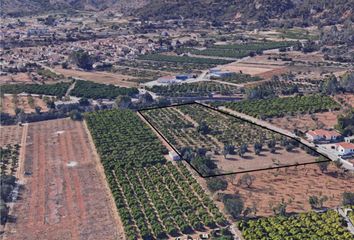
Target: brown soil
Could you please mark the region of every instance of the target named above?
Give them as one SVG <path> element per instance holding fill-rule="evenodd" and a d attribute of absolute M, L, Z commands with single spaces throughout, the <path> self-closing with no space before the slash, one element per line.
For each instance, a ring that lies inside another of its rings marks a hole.
<path fill-rule="evenodd" d="M 333 208 L 340 204 L 342 197 L 342 193 L 346 191 L 354 191 L 354 175 L 344 175 L 347 177 L 339 177 L 335 175 L 340 171 L 335 166 L 330 165 L 327 173 L 321 173 L 316 164 L 311 165 L 272 170 L 249 173 L 256 177 L 250 188 L 243 186 L 238 186 L 237 181 L 243 175 L 232 175 L 228 177 L 229 183 L 227 192 L 232 193 L 240 193 L 244 200 L 246 207 L 251 207 L 254 203 L 258 208 L 257 216 L 268 216 L 273 214 L 271 207 L 279 203 L 283 200 L 288 203 L 287 212 L 304 212 L 311 209 L 308 200 L 309 196 L 314 195 L 326 195 L 329 199 L 323 206 Z"/>
<path fill-rule="evenodd" d="M 55 68 L 55 71 L 59 73 L 64 75 L 66 77 L 73 77 L 91 81 L 99 83 L 107 84 L 111 84 L 123 87 L 135 87 L 139 84 L 133 81 L 127 81 L 130 79 L 134 79 L 136 78 L 126 75 L 124 75 L 106 72 L 89 71 L 89 72 L 82 71 L 70 69 Z"/>
<path fill-rule="evenodd" d="M 228 155 L 226 159 L 223 155 L 214 155 L 212 158 L 217 165 L 219 170 L 223 173 L 239 172 L 244 171 L 249 171 L 263 169 L 274 167 L 289 166 L 287 165 L 301 164 L 315 162 L 316 158 L 308 154 L 304 151 L 299 148 L 297 148 L 289 152 L 288 152 L 283 148 L 277 150 L 275 154 L 271 153 L 266 149 L 258 156 L 253 152 L 247 152 L 242 158 L 238 155 Z M 252 146 L 248 146 L 249 150 L 253 151 Z"/>
<path fill-rule="evenodd" d="M 44 101 L 38 97 L 32 97 L 34 100 L 34 107 L 30 106 L 28 101 L 28 97 L 24 96 L 18 96 L 18 101 L 17 108 L 23 109 L 25 113 L 31 113 L 35 112 L 35 108 L 33 108 L 37 106 L 41 107 L 41 112 L 46 112 L 49 110 L 46 105 Z M 15 105 L 13 102 L 13 97 L 11 96 L 4 96 L 1 100 L 1 111 L 7 113 L 11 115 L 15 115 Z"/>
<path fill-rule="evenodd" d="M 301 130 L 305 132 L 312 129 L 321 128 L 334 128 L 334 127 L 337 122 L 337 118 L 341 113 L 341 111 L 334 111 L 332 112 L 318 113 L 312 115 L 316 117 L 313 119 L 310 114 L 307 114 L 295 116 L 279 118 L 273 118 L 271 121 L 272 124 L 279 127 L 287 130 L 292 131 L 295 129 Z"/>
<path fill-rule="evenodd" d="M 350 106 L 354 107 L 354 94 L 339 94 L 335 96 L 335 98 L 338 102 L 342 102 L 340 101 L 338 100 L 343 100 L 345 104 Z"/>
<path fill-rule="evenodd" d="M 98 161 L 89 142 L 89 137 L 82 123 L 72 121 L 68 119 L 61 119 L 28 124 L 28 132 L 23 170 L 32 174 L 25 177 L 25 183 L 20 198 L 14 207 L 13 212 L 16 221 L 7 223 L 7 230 L 4 235 L 4 239 L 124 239 L 124 234 L 121 230 L 120 223 L 116 221 L 115 213 L 110 204 L 110 194 L 104 186 L 102 172 L 98 171 Z"/>
<path fill-rule="evenodd" d="M 0 146 L 4 146 L 8 144 L 12 144 L 10 145 L 16 144 L 20 144 L 22 136 L 22 127 L 21 127 L 17 125 L 12 125 L 10 126 L 0 126 Z"/>
<path fill-rule="evenodd" d="M 30 77 L 29 78 L 28 73 L 18 73 L 16 74 L 9 74 L 5 76 L 0 76 L 0 84 L 17 83 L 30 83 L 32 81 Z"/>

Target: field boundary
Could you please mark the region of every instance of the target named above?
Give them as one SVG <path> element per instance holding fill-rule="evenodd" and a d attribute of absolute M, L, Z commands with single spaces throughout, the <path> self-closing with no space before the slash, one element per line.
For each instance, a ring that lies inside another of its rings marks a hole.
<path fill-rule="evenodd" d="M 317 149 L 304 143 L 300 140 L 296 138 L 277 131 L 273 129 L 258 124 L 246 119 L 239 117 L 227 112 L 225 112 L 211 106 L 194 101 L 186 103 L 178 104 L 174 104 L 167 106 L 147 108 L 141 109 L 137 111 L 146 121 L 167 143 L 179 156 L 183 160 L 193 169 L 197 172 L 200 177 L 205 178 L 215 177 L 245 173 L 256 172 L 261 171 L 278 169 L 291 167 L 302 166 L 324 162 L 331 162 L 330 158 L 326 155 L 317 151 Z M 263 168 L 251 170 L 239 171 L 227 173 L 223 173 L 210 175 L 204 175 L 199 172 L 190 162 L 183 158 L 182 154 L 178 151 L 176 147 L 172 144 L 170 142 L 161 132 L 158 128 L 153 125 L 146 116 L 144 116 L 143 112 L 155 109 L 161 109 L 181 106 L 188 105 L 192 105 L 194 104 L 199 105 L 217 112 L 246 122 L 281 135 L 291 139 L 308 148 L 312 150 L 327 160 L 320 161 L 316 161 L 305 163 L 300 163 L 282 166 Z"/>

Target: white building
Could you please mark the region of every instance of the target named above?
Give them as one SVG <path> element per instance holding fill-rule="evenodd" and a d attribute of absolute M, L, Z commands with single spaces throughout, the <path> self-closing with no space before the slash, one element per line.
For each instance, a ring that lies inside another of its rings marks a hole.
<path fill-rule="evenodd" d="M 345 142 L 350 143 L 354 143 L 354 136 L 348 136 L 350 137 L 345 137 L 344 140 Z"/>
<path fill-rule="evenodd" d="M 309 131 L 306 133 L 306 137 L 311 141 L 329 141 L 338 140 L 341 136 L 338 132 L 331 130 L 330 131 L 321 129 L 316 129 L 318 130 L 313 130 Z"/>
<path fill-rule="evenodd" d="M 353 154 L 354 156 L 354 145 L 353 143 L 341 142 L 336 144 L 336 151 L 337 151 L 339 155 L 348 155 Z"/>

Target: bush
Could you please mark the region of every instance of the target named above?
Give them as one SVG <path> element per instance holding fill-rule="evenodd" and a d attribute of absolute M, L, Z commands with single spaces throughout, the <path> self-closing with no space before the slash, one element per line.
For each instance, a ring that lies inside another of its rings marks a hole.
<path fill-rule="evenodd" d="M 207 186 L 209 190 L 213 192 L 221 190 L 222 191 L 227 189 L 228 184 L 226 180 L 222 178 L 212 178 L 207 180 Z"/>

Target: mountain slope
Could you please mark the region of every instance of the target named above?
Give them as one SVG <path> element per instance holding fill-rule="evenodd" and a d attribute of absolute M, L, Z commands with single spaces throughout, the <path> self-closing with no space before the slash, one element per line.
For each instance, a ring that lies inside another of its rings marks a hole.
<path fill-rule="evenodd" d="M 319 21 L 323 19 L 339 22 L 349 18 L 354 19 L 354 0 L 252 0 L 248 1 L 240 0 L 191 0 L 187 1 L 175 0 L 150 0 L 150 4 L 139 10 L 138 15 L 143 18 L 148 19 L 166 19 L 195 18 L 213 20 L 213 19 L 224 20 L 263 20 L 279 18 L 282 19 L 290 19 L 295 18 L 308 19 L 313 22 Z"/>

